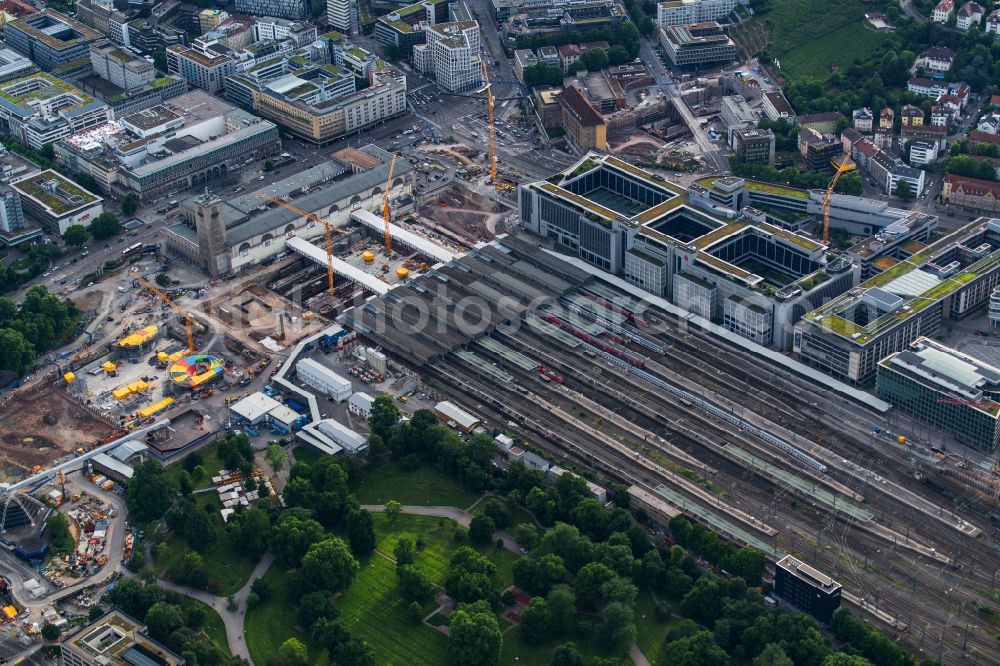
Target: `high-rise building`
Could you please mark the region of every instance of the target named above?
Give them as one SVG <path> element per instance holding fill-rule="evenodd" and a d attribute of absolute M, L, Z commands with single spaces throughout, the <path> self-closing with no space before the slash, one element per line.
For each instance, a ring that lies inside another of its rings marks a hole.
<path fill-rule="evenodd" d="M 235 8 L 237 13 L 297 20 L 307 18 L 310 5 L 306 0 L 235 0 Z"/>
<path fill-rule="evenodd" d="M 436 24 L 425 29 L 426 43 L 415 45 L 413 49 L 413 62 L 418 71 L 434 77 L 438 84 L 450 91 L 460 91 L 469 89 L 482 83 L 482 74 L 479 53 L 481 44 L 479 26 L 476 21 L 458 21 Z"/>
<path fill-rule="evenodd" d="M 24 216 L 19 195 L 5 182 L 0 183 L 0 229 L 4 234 L 8 234 L 18 231 L 24 227 Z"/>
<path fill-rule="evenodd" d="M 776 563 L 774 591 L 778 596 L 823 622 L 829 623 L 841 602 L 841 585 L 828 576 L 799 560 L 791 555 L 787 555 Z"/>
<path fill-rule="evenodd" d="M 350 0 L 327 0 L 327 23 L 333 28 L 347 35 L 357 34 L 358 30 L 357 2 Z"/>
<path fill-rule="evenodd" d="M 200 253 L 203 266 L 213 278 L 229 271 L 226 241 L 225 219 L 222 212 L 222 200 L 217 196 L 207 191 L 194 199 L 194 215 Z"/>
<path fill-rule="evenodd" d="M 108 40 L 104 40 L 90 44 L 90 58 L 95 75 L 121 88 L 127 92 L 138 90 L 151 83 L 155 78 L 155 69 L 153 64 L 144 59 L 131 54 L 123 50 Z"/>

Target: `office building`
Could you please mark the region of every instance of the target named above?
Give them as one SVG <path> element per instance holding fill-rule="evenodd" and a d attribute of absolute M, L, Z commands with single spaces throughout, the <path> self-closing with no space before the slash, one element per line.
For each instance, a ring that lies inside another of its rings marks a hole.
<path fill-rule="evenodd" d="M 657 3 L 657 25 L 661 27 L 671 26 L 686 25 L 723 19 L 733 12 L 736 6 L 740 3 L 736 0 L 672 0 Z"/>
<path fill-rule="evenodd" d="M 79 61 L 89 60 L 89 44 L 101 38 L 101 34 L 62 14 L 49 8 L 21 19 L 9 22 L 4 27 L 4 40 L 8 46 L 27 57 L 43 70 L 50 71 L 65 67 Z"/>
<path fill-rule="evenodd" d="M 231 57 L 212 48 L 203 51 L 180 45 L 175 45 L 167 48 L 167 65 L 168 73 L 183 79 L 192 85 L 213 94 L 224 91 L 226 77 L 234 73 L 234 62 Z"/>
<path fill-rule="evenodd" d="M 561 109 L 562 126 L 566 131 L 566 135 L 578 151 L 585 152 L 592 150 L 607 151 L 607 123 L 600 111 L 589 101 L 580 89 L 574 86 L 569 86 L 556 95 L 556 99 Z"/>
<path fill-rule="evenodd" d="M 738 199 L 746 184 L 742 178 L 709 177 L 686 190 L 617 158 L 592 153 L 567 170 L 541 182 L 526 184 L 519 189 L 520 220 L 525 229 L 556 241 L 560 249 L 624 279 L 636 287 L 669 300 L 762 345 L 791 348 L 792 325 L 807 304 L 835 296 L 859 283 L 860 271 L 845 259 L 827 262 L 825 245 L 780 227 L 768 214 L 744 205 L 739 211 L 720 202 L 731 196 Z"/>
<path fill-rule="evenodd" d="M 896 194 L 900 183 L 906 182 L 910 189 L 911 196 L 915 197 L 920 195 L 924 189 L 926 172 L 906 165 L 899 159 L 880 149 L 869 158 L 868 169 L 871 176 L 887 194 Z"/>
<path fill-rule="evenodd" d="M 376 21 L 374 33 L 377 41 L 383 45 L 392 44 L 399 48 L 402 57 L 408 59 L 412 56 L 413 45 L 425 43 L 426 36 L 424 32 L 427 27 L 449 21 L 449 4 L 444 0 L 423 0 L 390 12 Z"/>
<path fill-rule="evenodd" d="M 447 90 L 454 92 L 468 90 L 482 84 L 483 78 L 479 53 L 481 44 L 479 26 L 476 21 L 443 22 L 425 29 L 426 43 L 414 45 L 412 50 L 414 67 L 420 72 L 435 79 L 438 84 Z"/>
<path fill-rule="evenodd" d="M 1000 438 L 1000 370 L 974 358 L 926 337 L 921 337 L 914 341 L 908 348 L 890 355 L 880 361 L 877 373 L 876 388 L 878 395 L 918 420 L 945 431 L 960 441 L 985 453 L 993 453 Z"/>
<path fill-rule="evenodd" d="M 144 59 L 123 50 L 116 45 L 107 40 L 101 40 L 90 44 L 90 58 L 94 74 L 127 92 L 132 92 L 151 84 L 155 78 L 155 70 L 153 64 Z"/>
<path fill-rule="evenodd" d="M 682 68 L 699 69 L 706 65 L 715 65 L 734 61 L 736 57 L 735 45 L 719 24 L 713 21 L 680 26 L 670 26 L 658 28 L 659 44 L 674 65 Z"/>
<path fill-rule="evenodd" d="M 775 90 L 763 93 L 762 109 L 766 117 L 772 120 L 784 120 L 790 124 L 795 124 L 796 120 L 796 115 L 790 104 L 780 90 Z"/>
<path fill-rule="evenodd" d="M 296 366 L 296 375 L 299 381 L 317 390 L 334 401 L 339 403 L 348 399 L 353 391 L 351 380 L 342 376 L 331 369 L 312 359 L 307 358 L 297 361 Z"/>
<path fill-rule="evenodd" d="M 60 666 L 106 666 L 112 664 L 120 664 L 132 666 L 184 666 L 185 660 L 149 637 L 145 626 L 120 611 L 112 610 L 77 630 L 64 633 L 59 642 L 60 652 Z"/>
<path fill-rule="evenodd" d="M 395 70 L 387 69 L 373 73 L 372 84 L 363 90 L 354 91 L 353 75 L 346 76 L 341 68 L 330 65 L 325 65 L 277 78 L 252 91 L 253 112 L 279 123 L 292 133 L 311 142 L 322 144 L 335 140 L 349 133 L 357 132 L 390 118 L 406 113 L 406 88 L 405 77 Z"/>
<path fill-rule="evenodd" d="M 306 21 L 290 20 L 269 16 L 253 19 L 254 42 L 258 42 L 270 40 L 281 42 L 289 39 L 295 48 L 303 48 L 315 42 L 319 36 L 315 25 Z"/>
<path fill-rule="evenodd" d="M 298 20 L 310 18 L 310 4 L 304 0 L 235 0 L 235 11 L 240 14 L 245 14 L 257 16 L 274 17 L 283 19 Z"/>
<path fill-rule="evenodd" d="M 903 215 L 882 228 L 875 234 L 852 246 L 847 252 L 852 261 L 861 267 L 862 279 L 866 280 L 897 265 L 922 251 L 927 245 L 938 226 L 939 220 L 937 216 L 914 211 L 897 211 Z"/>
<path fill-rule="evenodd" d="M 738 162 L 748 164 L 765 164 L 774 165 L 776 139 L 774 134 L 771 130 L 734 128 L 730 132 L 731 137 L 730 144 L 734 151 L 734 155 Z"/>
<path fill-rule="evenodd" d="M 746 100 L 742 95 L 731 95 L 729 96 L 723 96 L 720 105 L 720 117 L 730 134 L 734 128 L 748 129 L 755 127 L 758 120 L 758 116 L 749 105 Z"/>
<path fill-rule="evenodd" d="M 236 273 L 250 269 L 288 250 L 286 240 L 291 237 L 311 239 L 324 234 L 324 226 L 294 211 L 275 205 L 264 207 L 256 194 L 248 192 L 219 203 L 211 196 L 206 204 L 201 195 L 182 201 L 179 208 L 183 221 L 165 229 L 167 251 L 171 256 L 183 259 L 207 272 Z M 332 160 L 294 174 L 267 187 L 269 195 L 281 198 L 297 208 L 311 212 L 337 226 L 348 225 L 352 211 L 358 209 L 379 210 L 393 155 L 375 146 L 371 145 L 337 152 Z M 390 191 L 390 201 L 412 202 L 415 169 L 405 158 L 396 159 Z M 223 229 L 210 224 L 222 219 Z M 216 207 L 220 216 L 212 217 Z"/>
<path fill-rule="evenodd" d="M 874 382 L 879 361 L 889 355 L 901 351 L 920 336 L 932 337 L 938 333 L 943 321 L 963 319 L 986 304 L 992 291 L 1000 282 L 1000 220 L 979 218 L 862 283 L 859 287 L 806 314 L 795 327 L 794 350 L 800 360 L 846 382 L 861 386 L 869 386 Z"/>
<path fill-rule="evenodd" d="M 10 49 L 5 48 L 0 50 L 0 83 L 22 78 L 39 70 L 31 61 L 18 53 Z"/>
<path fill-rule="evenodd" d="M 42 150 L 45 145 L 85 129 L 108 122 L 113 118 L 109 106 L 51 75 L 40 72 L 29 76 L 0 84 L 0 119 L 7 133 L 36 150 Z"/>
<path fill-rule="evenodd" d="M 841 604 L 841 585 L 829 577 L 791 555 L 787 555 L 776 563 L 774 585 L 775 594 L 820 621 L 829 624 L 834 614 Z"/>
<path fill-rule="evenodd" d="M 829 134 L 825 135 L 814 129 L 808 127 L 800 130 L 797 140 L 798 149 L 803 158 L 805 166 L 812 171 L 831 172 L 835 170 L 835 165 L 841 163 L 843 156 L 843 144 L 837 137 Z"/>
<path fill-rule="evenodd" d="M 50 169 L 19 180 L 12 183 L 11 187 L 19 195 L 25 215 L 39 224 L 49 233 L 61 236 L 69 226 L 78 224 L 88 228 L 93 220 L 103 212 L 103 199 L 95 194 L 88 191 L 54 171 Z"/>
<path fill-rule="evenodd" d="M 938 157 L 939 144 L 933 141 L 915 140 L 910 143 L 910 164 L 915 165 L 929 165 L 936 161 Z"/>
<path fill-rule="evenodd" d="M 350 0 L 327 0 L 327 24 L 336 30 L 346 35 L 353 35 L 358 33 L 359 29 L 359 20 L 357 12 L 357 3 Z"/>

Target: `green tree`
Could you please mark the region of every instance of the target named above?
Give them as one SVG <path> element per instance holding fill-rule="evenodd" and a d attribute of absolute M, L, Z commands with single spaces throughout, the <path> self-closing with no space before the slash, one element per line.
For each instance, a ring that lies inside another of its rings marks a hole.
<path fill-rule="evenodd" d="M 445 580 L 445 588 L 450 597 L 458 601 L 468 603 L 487 598 L 491 592 L 493 579 L 496 574 L 496 566 L 484 556 L 469 547 L 462 547 L 455 551 L 450 561 L 449 571 Z"/>
<path fill-rule="evenodd" d="M 582 609 L 592 609 L 601 597 L 600 589 L 603 584 L 616 576 L 614 572 L 604 564 L 595 562 L 586 565 L 580 569 L 574 582 L 574 588 L 578 605 Z"/>
<path fill-rule="evenodd" d="M 839 652 L 826 656 L 820 666 L 871 666 L 872 662 L 861 656 L 847 654 Z M 792 666 L 792 661 L 785 656 L 786 662 L 776 663 L 773 666 Z M 756 660 L 753 666 L 759 666 Z M 772 666 L 768 664 L 764 666 Z"/>
<path fill-rule="evenodd" d="M 630 55 L 627 49 L 620 45 L 614 45 L 608 53 L 608 62 L 610 65 L 617 66 L 627 63 L 630 59 Z"/>
<path fill-rule="evenodd" d="M 580 57 L 589 71 L 598 72 L 606 67 L 609 59 L 607 54 L 600 48 L 591 48 Z"/>
<path fill-rule="evenodd" d="M 133 475 L 129 482 L 126 493 L 126 499 L 130 518 L 134 523 L 143 524 L 161 518 L 170 506 L 175 490 L 170 480 L 166 475 L 160 462 L 153 457 L 137 464 L 133 467 Z"/>
<path fill-rule="evenodd" d="M 287 459 L 287 455 L 280 444 L 275 443 L 273 444 L 269 444 L 265 453 L 265 459 L 271 467 L 274 473 L 276 474 L 282 470 Z"/>
<path fill-rule="evenodd" d="M 63 235 L 63 240 L 66 245 L 76 247 L 80 247 L 87 241 L 88 235 L 87 228 L 79 224 L 74 224 L 67 228 Z"/>
<path fill-rule="evenodd" d="M 575 643 L 569 642 L 557 645 L 553 652 L 551 657 L 550 666 L 584 666 L 584 660 L 583 656 Z"/>
<path fill-rule="evenodd" d="M 138 209 L 139 205 L 135 196 L 129 194 L 123 198 L 121 204 L 122 212 L 127 216 L 132 216 Z"/>
<path fill-rule="evenodd" d="M 778 643 L 770 643 L 753 661 L 753 666 L 795 666 L 795 662 L 791 660 Z"/>
<path fill-rule="evenodd" d="M 498 664 L 502 645 L 502 636 L 497 619 L 486 601 L 480 600 L 474 603 L 461 605 L 451 616 L 449 626 L 450 630 L 449 649 L 452 664 L 459 666 L 494 666 Z"/>
<path fill-rule="evenodd" d="M 382 438 L 384 442 L 389 442 L 401 418 L 400 412 L 392 397 L 388 395 L 381 395 L 373 400 L 368 420 L 372 432 Z"/>
<path fill-rule="evenodd" d="M 371 554 L 375 550 L 376 542 L 374 527 L 374 521 L 371 513 L 364 509 L 356 509 L 350 511 L 347 516 L 347 534 L 352 552 L 361 557 Z"/>
<path fill-rule="evenodd" d="M 267 549 L 271 538 L 271 522 L 269 516 L 262 508 L 255 507 L 230 517 L 227 527 L 227 535 L 238 550 L 251 554 L 258 554 Z"/>
<path fill-rule="evenodd" d="M 483 515 L 477 515 L 470 521 L 469 530 L 469 536 L 471 541 L 477 545 L 484 545 L 492 542 L 492 535 L 495 529 L 495 525 L 493 521 L 489 516 Z"/>
<path fill-rule="evenodd" d="M 153 605 L 146 614 L 144 622 L 151 637 L 162 643 L 167 643 L 172 633 L 177 629 L 184 626 L 184 614 L 182 608 L 177 605 L 161 601 Z"/>
<path fill-rule="evenodd" d="M 218 537 L 218 529 L 212 517 L 204 511 L 194 510 L 189 513 L 185 521 L 183 532 L 188 545 L 193 549 L 199 552 L 203 552 L 215 545 Z"/>
<path fill-rule="evenodd" d="M 900 180 L 897 185 L 895 191 L 896 196 L 905 200 L 909 200 L 913 198 L 914 194 L 913 188 L 909 181 L 905 180 Z"/>
<path fill-rule="evenodd" d="M 263 171 L 268 172 L 272 171 L 274 169 L 274 165 L 272 161 L 270 160 L 266 160 L 263 167 Z"/>
<path fill-rule="evenodd" d="M 61 633 L 60 628 L 53 624 L 47 623 L 43 625 L 41 633 L 44 639 L 51 642 L 57 640 Z"/>
<path fill-rule="evenodd" d="M 538 528 L 528 523 L 521 523 L 513 526 L 509 531 L 518 545 L 528 550 L 532 550 L 539 544 L 540 537 Z"/>
<path fill-rule="evenodd" d="M 208 583 L 208 576 L 203 557 L 197 551 L 189 551 L 185 555 L 177 569 L 172 572 L 174 580 L 178 583 L 201 589 L 206 587 Z"/>
<path fill-rule="evenodd" d="M 91 235 L 97 240 L 101 240 L 109 238 L 119 233 L 122 228 L 116 216 L 112 213 L 108 212 L 104 212 L 92 221 L 90 228 Z"/>
<path fill-rule="evenodd" d="M 711 632 L 705 631 L 699 631 L 692 635 L 672 641 L 666 644 L 663 654 L 663 663 L 667 663 L 673 666 L 729 666 L 730 662 L 729 656 L 715 643 Z"/>
<path fill-rule="evenodd" d="M 434 588 L 429 578 L 414 565 L 410 565 L 397 566 L 398 586 L 400 594 L 405 600 L 423 603 L 433 596 Z"/>
<path fill-rule="evenodd" d="M 544 597 L 535 595 L 523 613 L 520 626 L 523 640 L 530 643 L 540 643 L 548 637 L 550 629 L 550 612 Z"/>
<path fill-rule="evenodd" d="M 634 614 L 631 607 L 623 603 L 615 601 L 607 604 L 603 611 L 604 620 L 601 629 L 601 635 L 607 644 L 617 649 L 623 649 L 635 642 L 637 632 L 634 623 Z"/>
<path fill-rule="evenodd" d="M 323 527 L 317 521 L 290 514 L 282 516 L 272 530 L 271 549 L 277 561 L 285 567 L 294 568 L 300 565 L 303 557 L 308 551 L 312 545 L 322 540 L 324 533 Z"/>
<path fill-rule="evenodd" d="M 27 340 L 22 332 L 8 328 L 0 328 L 0 368 L 13 372 L 19 376 L 33 363 L 36 357 L 35 347 Z"/>
<path fill-rule="evenodd" d="M 550 628 L 553 634 L 557 635 L 566 633 L 572 629 L 575 624 L 576 616 L 576 599 L 571 587 L 563 583 L 552 588 L 547 595 L 546 599 L 550 614 Z"/>
<path fill-rule="evenodd" d="M 302 573 L 305 579 L 315 588 L 332 592 L 343 591 L 352 583 L 359 569 L 359 565 L 357 561 L 352 555 L 346 542 L 339 538 L 331 538 L 312 545 L 302 560 Z"/>
<path fill-rule="evenodd" d="M 401 57 L 401 52 L 398 46 L 394 44 L 390 43 L 383 46 L 383 51 L 384 57 L 388 60 L 397 60 Z"/>
<path fill-rule="evenodd" d="M 61 513 L 57 511 L 53 511 L 46 520 L 48 538 L 53 551 L 58 554 L 66 554 L 73 551 L 75 544 L 69 529 L 68 519 Z"/>
<path fill-rule="evenodd" d="M 165 48 L 156 48 L 153 52 L 154 65 L 159 72 L 167 72 L 167 60 Z"/>
<path fill-rule="evenodd" d="M 402 512 L 402 505 L 399 501 L 391 500 L 385 504 L 385 513 L 390 520 L 395 520 Z"/>
<path fill-rule="evenodd" d="M 417 554 L 416 543 L 412 537 L 404 536 L 399 539 L 394 547 L 393 552 L 397 567 L 415 563 Z"/>
<path fill-rule="evenodd" d="M 268 666 L 308 666 L 310 662 L 307 647 L 300 641 L 294 637 L 286 640 L 280 647 L 276 655 L 273 655 L 268 662 Z"/>
<path fill-rule="evenodd" d="M 315 591 L 303 595 L 300 599 L 296 615 L 296 620 L 299 625 L 308 628 L 321 618 L 336 619 L 339 613 L 333 601 L 332 595 L 325 591 Z"/>
<path fill-rule="evenodd" d="M 158 286 L 165 288 L 170 286 L 173 283 L 169 276 L 165 273 L 160 272 L 156 275 L 154 280 Z"/>

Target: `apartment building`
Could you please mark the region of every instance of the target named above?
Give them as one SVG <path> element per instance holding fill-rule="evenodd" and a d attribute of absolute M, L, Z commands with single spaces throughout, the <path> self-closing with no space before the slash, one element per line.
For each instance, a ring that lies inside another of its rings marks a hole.
<path fill-rule="evenodd" d="M 274 17 L 282 19 L 298 20 L 310 18 L 310 4 L 304 0 L 235 0 L 235 11 L 240 14 L 247 14 L 255 16 Z"/>
<path fill-rule="evenodd" d="M 569 86 L 556 96 L 561 109 L 562 124 L 570 141 L 579 151 L 584 152 L 594 150 L 607 151 L 607 123 L 600 111 L 591 103 L 580 89 L 574 86 Z"/>
<path fill-rule="evenodd" d="M 214 94 L 225 90 L 225 79 L 234 72 L 235 64 L 233 58 L 211 47 L 203 51 L 180 45 L 173 45 L 166 50 L 168 72 L 185 80 L 192 85 Z"/>

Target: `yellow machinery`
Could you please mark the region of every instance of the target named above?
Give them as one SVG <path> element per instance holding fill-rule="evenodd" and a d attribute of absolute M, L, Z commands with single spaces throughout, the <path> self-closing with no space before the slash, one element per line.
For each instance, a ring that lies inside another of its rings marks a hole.
<path fill-rule="evenodd" d="M 328 279 L 328 286 L 331 298 L 335 296 L 334 287 L 334 272 L 332 258 L 332 234 L 334 230 L 333 226 L 326 220 L 322 219 L 315 215 L 302 210 L 287 203 L 279 199 L 265 194 L 257 193 L 258 196 L 270 202 L 288 209 L 313 221 L 323 224 L 326 232 L 326 244 Z"/>
<path fill-rule="evenodd" d="M 387 180 L 383 195 L 383 212 L 385 224 L 384 236 L 386 257 L 390 255 L 391 251 L 390 216 L 388 201 L 390 186 L 395 163 L 397 158 L 397 154 L 393 153 Z"/>
<path fill-rule="evenodd" d="M 170 396 L 160 401 L 144 408 L 137 413 L 142 418 L 146 418 L 160 413 L 172 405 L 174 401 Z"/>
<path fill-rule="evenodd" d="M 829 244 L 830 203 L 833 192 L 838 181 L 842 174 L 854 167 L 848 165 L 849 159 L 846 154 L 841 163 L 837 168 L 836 174 L 826 192 L 823 202 L 824 219 L 823 220 L 823 243 L 827 245 Z"/>
<path fill-rule="evenodd" d="M 485 58 L 481 58 L 482 69 L 487 99 L 488 113 L 489 141 L 490 155 L 490 183 L 495 184 L 497 180 L 496 169 L 495 139 L 494 116 L 494 101 L 491 84 L 489 80 L 486 62 Z"/>
<path fill-rule="evenodd" d="M 71 370 L 63 375 L 63 377 L 67 384 L 72 384 L 76 377 L 75 372 L 74 374 Z"/>
<path fill-rule="evenodd" d="M 135 276 L 136 279 L 160 298 L 164 302 L 184 317 L 187 337 L 188 354 L 193 354 L 195 350 L 193 338 L 193 329 L 192 318 L 186 312 L 182 310 L 170 299 L 151 283 L 140 276 Z"/>

